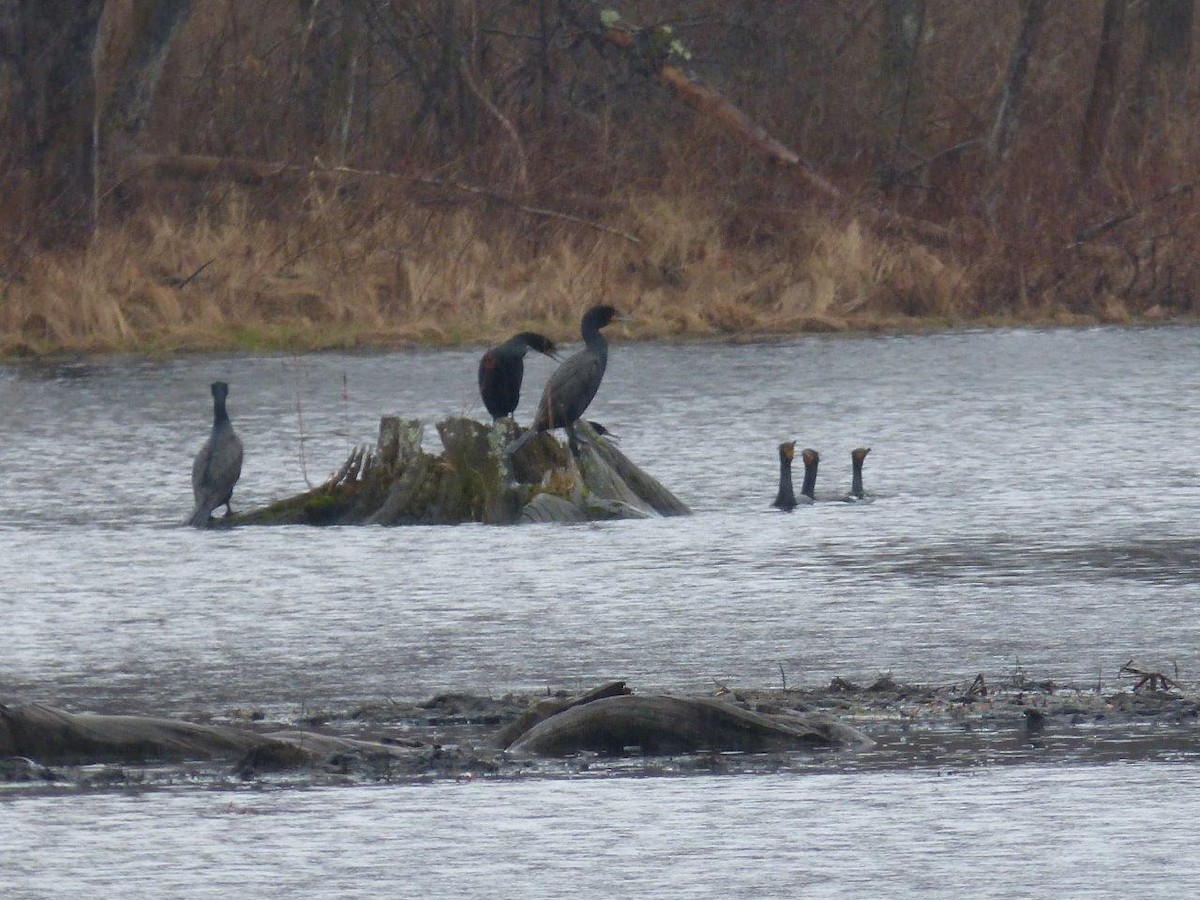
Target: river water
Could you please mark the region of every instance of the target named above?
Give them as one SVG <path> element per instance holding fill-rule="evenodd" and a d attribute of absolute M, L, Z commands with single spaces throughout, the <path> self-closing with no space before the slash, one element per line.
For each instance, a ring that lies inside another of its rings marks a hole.
<path fill-rule="evenodd" d="M 1200 541 L 1200 327 L 1021 331 L 873 338 L 815 338 L 752 346 L 623 345 L 617 328 L 606 380 L 589 415 L 619 434 L 622 449 L 695 509 L 693 518 L 571 526 L 305 529 L 292 527 L 200 532 L 178 527 L 190 510 L 190 463 L 211 422 L 210 380 L 230 382 L 230 413 L 247 449 L 234 506 L 246 510 L 324 479 L 358 442 L 373 442 L 379 416 L 482 415 L 474 384 L 477 350 L 358 355 L 113 360 L 0 367 L 0 702 L 38 700 L 76 710 L 219 716 L 237 705 L 285 718 L 324 704 L 455 691 L 582 688 L 619 676 L 638 690 L 822 684 L 834 676 L 942 682 L 1017 674 L 1117 687 L 1117 669 L 1130 658 L 1190 681 L 1199 668 Z M 1200 810 L 1196 766 L 1163 762 L 1126 766 L 1031 768 L 942 780 L 925 772 L 513 783 L 226 796 L 183 791 L 0 800 L 0 822 L 29 825 L 16 857 L 59 866 L 74 841 L 93 862 L 132 842 L 231 854 L 266 879 L 267 864 L 299 868 L 271 883 L 301 894 L 366 877 L 370 895 L 411 882 L 437 894 L 446 867 L 465 870 L 461 896 L 487 894 L 485 872 L 538 874 L 534 894 L 611 894 L 679 896 L 712 882 L 715 895 L 830 895 L 903 895 L 1077 896 L 1062 884 L 1114 889 L 1089 853 L 1120 850 L 1122 863 L 1155 869 L 1177 896 L 1191 869 L 1172 856 L 1171 834 Z M 865 471 L 872 504 L 820 504 L 784 515 L 768 508 L 777 484 L 777 443 L 788 438 L 822 453 L 818 495 L 846 491 L 853 446 L 872 446 Z M 1023 828 L 1053 833 L 1125 795 L 1157 805 L 1155 842 L 1138 813 L 1116 812 L 1053 858 Z M 974 858 L 970 847 L 1013 829 L 1009 882 L 985 883 L 993 841 Z M 187 859 L 165 895 L 216 893 L 199 856 Z M 530 355 L 520 418 L 527 422 L 552 362 Z M 362 862 L 328 866 L 327 853 L 350 851 L 338 827 L 373 847 Z M 98 874 L 81 870 L 37 889 L 105 888 Z M 684 862 L 676 883 L 663 872 L 677 838 Z M 154 885 L 152 854 L 128 860 Z M 471 848 L 436 849 L 465 827 Z M 836 880 L 856 865 L 872 889 Z M 1056 862 L 1011 878 L 1027 858 Z M 263 852 L 226 845 L 241 832 Z M 103 834 L 87 832 L 94 817 L 113 821 Z M 588 837 L 598 815 L 609 830 Z"/>

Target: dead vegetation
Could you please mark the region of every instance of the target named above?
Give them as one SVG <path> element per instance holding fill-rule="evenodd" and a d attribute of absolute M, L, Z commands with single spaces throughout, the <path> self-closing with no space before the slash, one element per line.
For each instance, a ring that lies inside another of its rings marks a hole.
<path fill-rule="evenodd" d="M 0 68 L 0 112 L 17 137 L 0 156 L 0 353 L 346 346 L 481 341 L 523 326 L 572 337 L 580 308 L 610 298 L 637 314 L 636 337 L 739 337 L 841 329 L 920 328 L 983 322 L 1134 322 L 1195 316 L 1200 273 L 1192 248 L 1200 234 L 1194 82 L 1192 0 L 1039 3 L 879 0 L 738 6 L 666 0 L 608 11 L 574 0 L 491 3 L 361 0 L 316 4 L 263 0 L 253 17 L 236 0 L 114 2 L 97 19 L 96 127 L 101 145 L 79 186 L 38 177 L 42 159 L 26 126 L 93 110 L 35 106 L 38 61 Z M 166 33 L 146 32 L 150 8 L 174 23 Z M 91 130 L 63 127 L 63 142 Z"/>

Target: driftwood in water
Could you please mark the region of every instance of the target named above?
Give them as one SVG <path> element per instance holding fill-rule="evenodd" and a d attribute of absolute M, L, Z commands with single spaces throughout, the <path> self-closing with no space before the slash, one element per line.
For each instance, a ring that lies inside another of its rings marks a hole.
<path fill-rule="evenodd" d="M 134 764 L 154 760 L 238 759 L 258 770 L 311 766 L 339 753 L 400 757 L 412 754 L 410 748 L 298 731 L 282 731 L 263 734 L 227 726 L 204 725 L 157 717 L 122 715 L 76 714 L 34 703 L 15 706 L 0 705 L 0 758 L 10 756 L 28 757 L 44 764 L 82 765 L 105 762 Z"/>
<path fill-rule="evenodd" d="M 624 681 L 612 681 L 575 697 L 549 697 L 541 700 L 534 704 L 515 720 L 503 728 L 493 739 L 492 744 L 501 749 L 507 748 L 540 723 L 570 708 L 588 703 L 607 697 L 632 694 Z"/>
<path fill-rule="evenodd" d="M 443 451 L 436 457 L 422 449 L 423 423 L 386 416 L 381 422 L 377 447 L 355 449 L 338 472 L 318 488 L 232 518 L 230 524 L 378 524 L 382 525 L 593 521 L 603 519 L 685 515 L 690 511 L 671 492 L 625 457 L 612 443 L 582 421 L 575 428 L 584 440 L 578 464 L 554 435 L 537 435 L 510 459 L 504 449 L 521 433 L 511 418 L 489 425 L 465 418 L 449 418 L 436 424 Z"/>
<path fill-rule="evenodd" d="M 539 702 L 495 737 L 494 744 L 518 754 L 564 756 L 583 751 L 619 755 L 633 748 L 645 755 L 690 753 L 708 750 L 746 752 L 865 745 L 873 742 L 859 730 L 816 716 L 762 714 L 715 699 L 656 695 L 636 696 L 620 681 L 609 683 L 575 698 L 552 698 Z"/>
<path fill-rule="evenodd" d="M 691 753 L 708 750 L 754 752 L 868 744 L 872 742 L 855 729 L 818 717 L 761 714 L 714 699 L 632 694 L 623 681 L 613 681 L 573 698 L 561 697 L 543 699 L 493 736 L 490 746 L 516 754 L 559 757 L 587 750 L 617 755 L 634 747 L 643 755 Z M 418 766 L 430 747 L 418 740 L 378 742 L 303 731 L 278 730 L 262 733 L 247 728 L 198 724 L 150 716 L 75 714 L 36 703 L 10 706 L 0 704 L 0 759 L 19 756 L 42 765 L 141 764 L 153 761 L 227 760 L 243 773 L 311 768 L 350 758 L 392 766 L 401 763 Z"/>
<path fill-rule="evenodd" d="M 74 714 L 35 703 L 11 707 L 0 705 L 0 756 L 26 756 L 44 763 L 83 763 L 117 761 L 135 762 L 151 759 L 168 759 L 237 757 L 263 740 L 258 735 L 223 726 L 200 725 L 153 717 Z"/>

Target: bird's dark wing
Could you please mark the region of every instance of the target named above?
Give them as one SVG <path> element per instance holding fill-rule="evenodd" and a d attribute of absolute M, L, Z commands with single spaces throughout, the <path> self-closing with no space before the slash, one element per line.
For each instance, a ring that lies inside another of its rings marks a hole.
<path fill-rule="evenodd" d="M 515 410 L 519 402 L 520 390 L 523 379 L 523 360 L 520 354 L 504 353 L 502 348 L 487 352 L 481 361 L 479 373 L 480 393 L 489 412 L 494 418 L 509 415 Z"/>
<path fill-rule="evenodd" d="M 606 356 L 589 351 L 584 351 L 571 357 L 558 367 L 546 384 L 533 427 L 543 429 L 561 427 L 574 422 L 582 416 L 595 396 L 602 380 L 606 366 Z"/>
<path fill-rule="evenodd" d="M 244 453 L 242 442 L 230 426 L 215 429 L 196 457 L 193 464 L 193 484 L 195 507 L 191 521 L 192 525 L 204 525 L 213 511 L 230 499 L 234 486 L 240 477 Z"/>
<path fill-rule="evenodd" d="M 243 443 L 231 427 L 224 431 L 219 440 L 212 460 L 210 472 L 211 484 L 218 497 L 217 507 L 224 504 L 231 496 L 234 487 L 240 477 L 244 455 Z"/>

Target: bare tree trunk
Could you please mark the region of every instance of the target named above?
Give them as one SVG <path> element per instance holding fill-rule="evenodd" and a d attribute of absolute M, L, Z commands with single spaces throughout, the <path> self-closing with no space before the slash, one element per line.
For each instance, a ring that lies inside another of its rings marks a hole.
<path fill-rule="evenodd" d="M 339 41 L 327 103 L 332 110 L 336 110 L 336 120 L 330 137 L 334 150 L 335 165 L 345 165 L 348 152 L 349 136 L 355 100 L 359 53 L 360 18 L 356 3 L 344 0 L 340 12 L 340 28 Z"/>
<path fill-rule="evenodd" d="M 539 76 L 538 119 L 543 126 L 547 123 L 549 115 L 552 74 L 550 56 L 553 22 L 553 0 L 538 0 L 539 32 L 538 60 Z"/>
<path fill-rule="evenodd" d="M 1191 52 L 1195 0 L 1153 0 L 1144 6 L 1144 44 L 1135 87 L 1130 122 L 1135 143 L 1145 144 L 1161 134 L 1165 121 L 1186 88 Z"/>
<path fill-rule="evenodd" d="M 1045 17 L 1045 0 L 1026 0 L 1022 26 L 1010 58 L 1007 74 L 988 139 L 987 149 L 992 169 L 1006 157 L 1016 129 L 1016 110 L 1024 90 L 1029 60 Z"/>
<path fill-rule="evenodd" d="M 173 42 L 191 13 L 191 0 L 134 0 L 132 10 L 131 54 L 116 79 L 112 91 L 105 103 L 101 120 L 101 133 L 106 136 L 118 131 L 131 136 L 142 130 L 150 113 L 161 76 Z"/>
<path fill-rule="evenodd" d="M 925 0 L 879 0 L 885 21 L 881 44 L 882 119 L 892 139 L 891 154 L 881 176 L 885 186 L 892 182 L 898 169 L 902 168 L 899 158 L 904 149 L 919 137 L 923 124 L 923 80 L 919 65 L 920 42 L 924 27 L 926 8 Z"/>
<path fill-rule="evenodd" d="M 1122 45 L 1128 0 L 1106 0 L 1100 44 L 1082 129 L 1078 177 L 1079 183 L 1084 187 L 1094 178 L 1104 154 L 1117 97 L 1117 80 L 1120 68 Z"/>
<path fill-rule="evenodd" d="M 10 166 L 16 170 L 18 219 L 45 246 L 84 241 L 90 234 L 94 165 L 92 141 L 96 97 L 92 56 L 103 5 L 102 0 L 40 0 L 34 3 L 0 0 L 0 56 L 12 81 L 3 124 Z"/>

